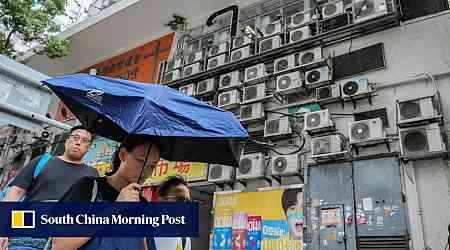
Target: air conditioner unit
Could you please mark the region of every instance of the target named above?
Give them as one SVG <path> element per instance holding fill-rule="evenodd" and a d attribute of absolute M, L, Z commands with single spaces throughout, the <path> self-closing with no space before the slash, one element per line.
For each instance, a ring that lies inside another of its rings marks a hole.
<path fill-rule="evenodd" d="M 174 59 L 176 60 L 171 60 L 167 62 L 167 66 L 166 71 L 169 71 L 183 67 L 182 66 L 182 60 L 180 59 Z"/>
<path fill-rule="evenodd" d="M 272 156 L 270 167 L 271 175 L 278 176 L 280 176 L 292 174 L 299 173 L 301 160 L 300 162 L 299 154 L 293 154 L 289 155 L 276 155 Z"/>
<path fill-rule="evenodd" d="M 197 52 L 191 53 L 186 56 L 185 59 L 185 65 L 187 65 L 192 64 L 196 62 L 204 60 L 203 59 L 203 51 L 199 51 Z"/>
<path fill-rule="evenodd" d="M 215 88 L 215 83 L 213 78 L 212 78 L 210 79 L 209 79 L 202 81 L 197 84 L 197 88 L 196 95 L 202 95 L 214 92 Z"/>
<path fill-rule="evenodd" d="M 235 177 L 235 168 L 231 166 L 221 165 L 215 164 L 211 164 L 207 167 L 209 168 L 208 173 L 208 182 L 215 182 L 213 183 L 232 181 Z"/>
<path fill-rule="evenodd" d="M 357 143 L 375 141 L 384 139 L 385 135 L 384 136 L 383 124 L 381 118 L 375 118 L 373 119 L 363 120 L 350 123 L 349 126 L 350 143 L 353 144 Z"/>
<path fill-rule="evenodd" d="M 277 48 L 281 47 L 281 40 L 280 36 L 275 36 L 259 41 L 259 53 L 260 53 L 271 50 Z"/>
<path fill-rule="evenodd" d="M 219 90 L 240 86 L 241 82 L 240 77 L 240 72 L 238 71 L 234 71 L 220 76 L 219 85 Z"/>
<path fill-rule="evenodd" d="M 307 12 L 299 12 L 291 16 L 290 20 L 289 25 L 290 28 L 294 28 L 299 27 L 308 23 L 311 22 L 311 12 L 309 11 L 305 11 Z"/>
<path fill-rule="evenodd" d="M 343 98 L 347 97 L 351 97 L 360 95 L 365 94 L 371 91 L 372 89 L 370 88 L 368 78 L 365 76 L 357 76 L 359 77 L 354 77 L 340 82 L 342 96 Z"/>
<path fill-rule="evenodd" d="M 297 42 L 299 42 L 310 38 L 311 36 L 311 31 L 309 26 L 305 26 L 294 30 L 291 30 L 289 33 L 290 43 Z"/>
<path fill-rule="evenodd" d="M 173 70 L 175 71 L 171 71 L 164 74 L 164 78 L 163 78 L 165 83 L 168 83 L 176 80 L 180 78 L 180 70 Z"/>
<path fill-rule="evenodd" d="M 222 54 L 228 52 L 228 43 L 226 42 L 218 44 L 209 47 L 207 53 L 208 57 L 214 57 L 220 54 Z"/>
<path fill-rule="evenodd" d="M 306 87 L 316 87 L 321 84 L 323 83 L 327 83 L 331 81 L 331 77 L 332 75 L 328 66 L 323 66 L 318 68 L 310 70 L 305 73 L 305 81 Z"/>
<path fill-rule="evenodd" d="M 398 124 L 402 124 L 420 121 L 428 119 L 438 117 L 438 112 L 436 106 L 437 106 L 433 101 L 433 97 L 429 97 L 417 98 L 398 102 Z"/>
<path fill-rule="evenodd" d="M 337 156 L 342 154 L 347 153 L 344 140 L 339 134 L 330 135 L 321 137 L 316 137 L 311 139 L 311 145 L 312 153 L 311 158 L 315 160 L 324 159 L 334 159 L 330 156 Z"/>
<path fill-rule="evenodd" d="M 240 112 L 240 116 L 239 120 L 242 122 L 246 122 L 255 120 L 259 120 L 263 119 L 265 115 L 264 112 L 263 104 L 260 102 L 259 103 L 255 103 L 247 105 L 241 107 Z"/>
<path fill-rule="evenodd" d="M 282 31 L 282 25 L 280 20 L 273 22 L 266 25 L 263 29 L 263 35 L 266 37 L 281 33 Z"/>
<path fill-rule="evenodd" d="M 221 55 L 211 58 L 208 59 L 208 65 L 207 69 L 209 70 L 226 64 L 227 62 L 227 55 L 225 54 L 221 54 Z"/>
<path fill-rule="evenodd" d="M 245 69 L 245 80 L 246 82 L 258 79 L 259 78 L 265 77 L 267 75 L 266 68 L 265 64 L 263 63 L 250 67 Z"/>
<path fill-rule="evenodd" d="M 296 67 L 296 55 L 294 54 L 290 54 L 292 55 L 285 56 L 274 60 L 274 73 L 283 71 Z"/>
<path fill-rule="evenodd" d="M 265 137 L 272 137 L 288 135 L 292 133 L 292 132 L 289 121 L 289 117 L 285 116 L 280 118 L 268 120 L 265 121 L 264 136 Z"/>
<path fill-rule="evenodd" d="M 300 66 L 304 66 L 315 63 L 320 62 L 323 60 L 322 55 L 322 49 L 319 47 L 313 49 L 300 52 L 299 55 L 299 64 Z"/>
<path fill-rule="evenodd" d="M 401 147 L 401 155 L 404 156 L 422 155 L 423 154 L 444 151 L 446 150 L 445 144 L 444 144 L 442 139 L 441 130 L 438 123 L 433 123 L 426 125 L 399 129 L 400 143 Z"/>
<path fill-rule="evenodd" d="M 237 48 L 248 45 L 252 44 L 255 41 L 249 37 L 245 35 L 244 35 L 242 36 L 241 36 L 234 38 L 233 43 L 233 48 Z"/>
<path fill-rule="evenodd" d="M 192 64 L 184 67 L 183 70 L 183 77 L 186 77 L 200 73 L 202 70 L 202 64 L 198 62 L 199 63 Z"/>
<path fill-rule="evenodd" d="M 179 88 L 179 90 L 182 94 L 190 96 L 194 96 L 195 94 L 195 84 L 188 84 L 190 85 L 186 85 Z"/>
<path fill-rule="evenodd" d="M 323 129 L 327 129 L 333 127 L 333 123 L 330 116 L 328 109 L 324 109 L 324 110 L 317 111 L 308 113 L 305 115 L 304 128 L 305 131 L 310 132 Z"/>
<path fill-rule="evenodd" d="M 276 92 L 280 92 L 288 94 L 297 91 L 301 86 L 302 88 L 302 81 L 301 74 L 298 70 L 297 72 L 293 72 L 279 76 L 277 77 L 276 84 Z"/>
<path fill-rule="evenodd" d="M 260 153 L 253 153 L 255 154 L 251 154 L 243 155 L 240 160 L 239 167 L 236 173 L 236 178 L 239 179 L 248 179 L 260 177 L 264 176 L 265 172 L 265 158 L 264 154 Z"/>
<path fill-rule="evenodd" d="M 239 105 L 240 99 L 238 90 L 232 90 L 230 91 L 229 91 L 219 94 L 218 99 L 218 106 L 220 107 L 224 107 L 231 108 Z"/>
<path fill-rule="evenodd" d="M 243 97 L 243 102 L 249 102 L 259 100 L 265 97 L 266 91 L 266 87 L 265 83 L 260 83 L 262 84 L 259 84 L 247 87 L 244 88 Z"/>
<path fill-rule="evenodd" d="M 354 22 L 357 23 L 361 22 L 378 17 L 384 15 L 388 13 L 388 10 L 386 0 L 353 0 L 353 10 Z"/>
<path fill-rule="evenodd" d="M 250 56 L 251 54 L 251 48 L 250 46 L 246 46 L 236 50 L 231 51 L 230 62 L 233 62 L 241 60 Z"/>
<path fill-rule="evenodd" d="M 333 17 L 340 14 L 344 13 L 344 5 L 343 1 L 339 1 L 331 3 L 322 6 L 321 10 L 322 14 L 322 18 L 325 19 Z"/>
<path fill-rule="evenodd" d="M 316 91 L 316 100 L 319 102 L 324 102 L 331 101 L 339 99 L 341 95 L 340 92 L 340 88 L 339 84 L 332 84 L 334 85 L 330 85 L 323 87 L 317 88 Z"/>

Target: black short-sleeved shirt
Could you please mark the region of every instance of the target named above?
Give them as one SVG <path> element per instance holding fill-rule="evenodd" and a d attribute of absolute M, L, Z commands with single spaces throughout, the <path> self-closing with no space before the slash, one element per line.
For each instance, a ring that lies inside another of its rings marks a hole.
<path fill-rule="evenodd" d="M 84 164 L 76 164 L 67 162 L 57 157 L 51 157 L 37 177 L 33 180 L 34 171 L 39 161 L 42 156 L 41 156 L 34 159 L 21 170 L 11 183 L 10 186 L 17 186 L 27 190 L 27 200 L 33 202 L 49 200 L 59 200 L 63 194 L 67 192 L 71 186 L 81 178 L 87 176 L 92 176 L 94 177 L 99 176 L 97 170 Z"/>
<path fill-rule="evenodd" d="M 108 182 L 106 177 L 97 177 L 99 178 L 91 177 L 83 177 L 76 182 L 69 190 L 66 194 L 64 194 L 60 200 L 62 202 L 90 202 L 92 197 L 92 190 L 94 185 L 94 181 L 97 181 L 98 188 L 98 192 L 101 198 L 101 201 L 110 202 L 115 202 L 120 192 L 113 187 Z M 141 195 L 140 200 L 143 201 L 147 201 Z"/>

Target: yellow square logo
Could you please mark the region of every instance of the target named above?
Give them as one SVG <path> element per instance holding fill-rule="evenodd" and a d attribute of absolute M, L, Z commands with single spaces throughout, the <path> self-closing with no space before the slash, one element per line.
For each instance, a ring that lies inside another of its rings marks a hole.
<path fill-rule="evenodd" d="M 35 228 L 35 211 L 30 210 L 22 211 L 18 210 L 15 210 L 11 211 L 11 228 L 14 229 L 24 229 Z"/>

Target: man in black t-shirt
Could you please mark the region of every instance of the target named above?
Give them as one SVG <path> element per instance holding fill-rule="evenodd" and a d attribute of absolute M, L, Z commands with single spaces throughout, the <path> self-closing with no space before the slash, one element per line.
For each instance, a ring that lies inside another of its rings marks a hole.
<path fill-rule="evenodd" d="M 9 202 L 19 201 L 22 196 L 26 194 L 27 196 L 26 200 L 34 202 L 43 201 L 58 201 L 64 193 L 68 191 L 71 186 L 80 178 L 86 176 L 98 176 L 97 170 L 82 163 L 81 160 L 87 152 L 91 144 L 92 138 L 92 134 L 85 128 L 81 126 L 76 126 L 71 129 L 69 137 L 66 141 L 64 154 L 60 156 L 51 157 L 37 177 L 33 178 L 34 171 L 41 157 L 38 157 L 25 166 L 10 184 L 11 189 L 5 197 L 4 201 Z M 23 240 L 23 237 L 20 241 L 20 246 L 27 246 L 37 249 L 43 249 L 46 239 L 37 239 Z M 8 244 L 8 238 L 0 238 L 0 250 L 5 249 Z M 13 239 L 8 247 L 13 250 L 15 246 L 19 246 Z"/>

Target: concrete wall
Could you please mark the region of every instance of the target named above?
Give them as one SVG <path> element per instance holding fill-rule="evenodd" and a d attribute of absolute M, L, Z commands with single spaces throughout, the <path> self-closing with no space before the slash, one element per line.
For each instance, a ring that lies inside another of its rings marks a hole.
<path fill-rule="evenodd" d="M 400 151 L 398 140 L 398 132 L 396 122 L 396 100 L 431 95 L 436 92 L 436 88 L 431 79 L 423 73 L 434 75 L 441 95 L 445 121 L 450 121 L 450 67 L 450 12 L 444 12 L 436 15 L 410 21 L 397 27 L 352 40 L 352 51 L 372 45 L 380 42 L 384 43 L 386 69 L 366 73 L 370 81 L 378 85 L 377 95 L 373 99 L 371 106 L 367 99 L 357 100 L 356 110 L 351 102 L 346 103 L 344 109 L 340 103 L 331 104 L 327 106 L 332 114 L 345 114 L 364 111 L 379 108 L 386 108 L 389 123 L 386 129 L 387 134 L 393 136 L 394 140 L 391 144 L 391 151 Z M 447 226 L 450 222 L 450 168 L 447 160 L 437 158 L 410 162 L 411 172 L 404 172 L 404 191 L 407 195 L 408 209 L 410 214 L 411 234 L 412 239 L 411 243 L 412 249 L 419 250 L 426 249 L 444 249 L 448 235 Z M 325 54 L 336 56 L 349 52 L 350 40 L 324 48 Z M 355 119 L 351 116 L 344 116 L 334 115 L 333 119 L 339 132 L 348 137 L 348 123 Z M 362 150 L 360 155 L 369 155 L 386 152 L 387 148 L 383 145 Z M 449 130 L 449 122 L 446 122 L 444 128 L 448 135 Z M 311 144 L 307 143 L 307 148 Z M 260 181 L 257 185 L 261 185 Z"/>
<path fill-rule="evenodd" d="M 343 110 L 340 104 L 329 106 L 332 113 L 348 113 L 361 111 L 379 106 L 386 106 L 389 123 L 388 134 L 397 134 L 396 123 L 396 110 L 395 103 L 397 99 L 416 97 L 435 93 L 435 88 L 431 80 L 426 77 L 416 77 L 424 73 L 439 73 L 436 79 L 441 96 L 446 121 L 450 120 L 450 73 L 450 27 L 449 22 L 450 14 L 447 12 L 406 23 L 398 27 L 364 37 L 352 40 L 352 50 L 362 48 L 380 42 L 384 42 L 386 69 L 367 73 L 370 81 L 379 84 L 378 95 L 373 100 L 373 107 L 363 100 L 358 101 L 356 111 L 349 102 Z M 450 222 L 450 169 L 447 160 L 439 159 L 429 159 L 412 162 L 413 180 L 417 194 L 408 187 L 408 206 L 418 208 L 417 213 L 410 213 L 411 229 L 415 244 L 414 249 L 423 249 L 427 247 L 431 249 L 443 249 L 448 236 L 447 227 Z M 333 55 L 348 53 L 349 41 L 325 49 L 327 52 Z M 342 118 L 336 117 L 335 121 L 341 132 L 348 136 L 348 117 Z M 382 147 L 365 150 L 366 155 L 386 150 Z M 444 127 L 447 135 L 450 129 L 448 121 Z M 418 229 L 421 223 L 412 223 L 421 219 L 423 226 L 422 230 Z M 398 145 L 392 144 L 392 150 L 399 151 Z M 407 79 L 416 79 L 411 81 L 403 81 Z M 420 238 L 423 238 L 423 246 L 421 243 Z M 422 236 L 418 235 L 423 232 Z"/>

